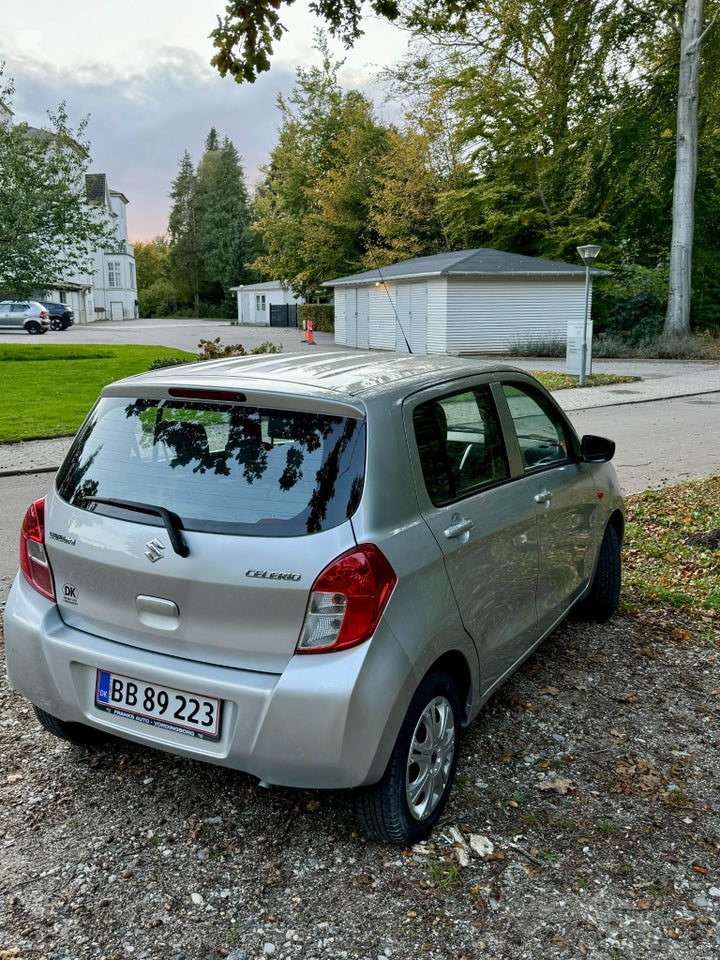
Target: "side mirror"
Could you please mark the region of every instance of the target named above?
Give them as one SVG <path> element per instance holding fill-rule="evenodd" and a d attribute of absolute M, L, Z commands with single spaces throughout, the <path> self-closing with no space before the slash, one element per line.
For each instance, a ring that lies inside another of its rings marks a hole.
<path fill-rule="evenodd" d="M 601 463 L 610 461 L 614 455 L 616 447 L 615 442 L 603 437 L 592 435 L 583 435 L 581 443 L 581 457 L 584 462 L 593 463 Z"/>

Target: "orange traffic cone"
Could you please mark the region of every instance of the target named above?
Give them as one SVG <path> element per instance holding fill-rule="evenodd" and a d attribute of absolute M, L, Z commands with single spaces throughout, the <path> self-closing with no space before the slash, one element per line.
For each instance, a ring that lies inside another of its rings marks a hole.
<path fill-rule="evenodd" d="M 314 345 L 313 330 L 313 324 L 311 320 L 307 320 L 307 342 L 312 345 Z"/>

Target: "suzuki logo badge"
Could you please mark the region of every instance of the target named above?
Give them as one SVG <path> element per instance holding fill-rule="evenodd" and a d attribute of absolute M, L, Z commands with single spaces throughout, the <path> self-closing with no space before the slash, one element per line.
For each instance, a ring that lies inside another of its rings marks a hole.
<path fill-rule="evenodd" d="M 165 546 L 159 539 L 155 538 L 146 543 L 148 549 L 145 553 L 145 555 L 153 564 L 164 557 Z"/>

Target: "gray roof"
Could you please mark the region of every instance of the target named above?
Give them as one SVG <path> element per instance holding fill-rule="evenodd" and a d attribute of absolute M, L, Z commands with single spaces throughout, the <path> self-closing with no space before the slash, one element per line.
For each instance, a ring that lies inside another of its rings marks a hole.
<path fill-rule="evenodd" d="M 85 180 L 86 184 L 86 193 L 88 201 L 93 202 L 100 202 L 105 203 L 107 195 L 107 179 L 105 174 L 86 174 Z"/>
<path fill-rule="evenodd" d="M 228 288 L 233 291 L 243 290 L 254 291 L 289 289 L 288 285 L 282 281 L 276 280 L 268 281 L 242 285 L 232 287 Z"/>
<path fill-rule="evenodd" d="M 572 264 L 499 251 L 487 248 L 480 248 L 471 250 L 457 251 L 410 259 L 396 264 L 328 281 L 323 286 L 359 285 L 380 282 L 439 276 L 570 276 L 585 277 L 585 266 L 581 264 Z M 608 272 L 592 268 L 592 276 L 605 276 Z"/>

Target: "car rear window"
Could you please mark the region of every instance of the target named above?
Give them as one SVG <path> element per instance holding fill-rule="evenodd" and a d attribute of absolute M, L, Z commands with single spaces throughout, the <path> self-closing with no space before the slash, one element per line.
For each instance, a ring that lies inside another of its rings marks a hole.
<path fill-rule="evenodd" d="M 337 526 L 353 515 L 363 487 L 365 456 L 365 427 L 363 419 L 315 413 L 193 401 L 103 398 L 98 402 L 78 434 L 57 477 L 57 490 L 62 498 L 77 507 L 137 522 L 162 524 L 162 519 L 136 513 L 129 507 L 97 502 L 97 498 L 160 506 L 178 516 L 183 529 L 258 536 L 294 536 L 310 534 Z"/>

